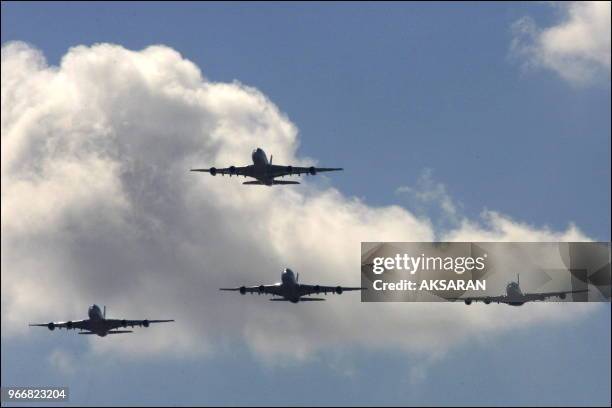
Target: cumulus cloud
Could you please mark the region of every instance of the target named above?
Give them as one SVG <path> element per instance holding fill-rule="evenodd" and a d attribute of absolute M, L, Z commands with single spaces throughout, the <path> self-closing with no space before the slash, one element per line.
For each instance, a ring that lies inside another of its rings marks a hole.
<path fill-rule="evenodd" d="M 301 272 L 301 281 L 335 285 L 359 284 L 360 241 L 428 241 L 437 235 L 430 222 L 398 206 L 375 207 L 332 188 L 309 183 L 289 188 L 247 188 L 235 180 L 189 173 L 189 167 L 246 162 L 255 145 L 273 154 L 277 162 L 309 164 L 314 160 L 297 157 L 298 135 L 296 126 L 261 92 L 238 82 L 218 83 L 205 79 L 199 68 L 171 48 L 155 45 L 137 52 L 112 44 L 72 47 L 57 66 L 48 66 L 39 50 L 23 43 L 14 42 L 2 45 L 2 339 L 26 335 L 26 322 L 84 317 L 89 303 L 107 304 L 109 317 L 178 319 L 173 327 L 159 325 L 127 336 L 87 337 L 95 353 L 119 352 L 133 358 L 162 351 L 171 356 L 190 356 L 221 352 L 241 341 L 264 360 L 283 358 L 299 361 L 317 355 L 318 351 L 349 348 L 443 355 L 451 346 L 519 327 L 570 320 L 590 311 L 596 305 L 528 305 L 529 313 L 508 307 L 465 308 L 447 304 L 361 304 L 358 295 L 347 294 L 314 304 L 278 304 L 257 296 L 240 296 L 219 292 L 218 287 L 276 281 L 283 266 Z M 502 214 L 486 211 L 481 220 L 465 220 L 444 234 L 444 238 L 462 240 L 587 240 L 574 225 L 562 232 L 519 223 Z"/>
<path fill-rule="evenodd" d="M 611 59 L 611 3 L 607 1 L 594 1 L 592 2 L 568 2 L 554 5 L 562 16 L 558 24 L 545 28 L 539 28 L 531 17 L 524 17 L 515 22 L 512 27 L 514 36 L 511 47 L 511 52 L 523 59 L 525 68 L 540 67 L 551 69 L 564 79 L 575 84 L 582 85 L 590 83 L 600 77 L 605 76 L 609 79 Z"/>

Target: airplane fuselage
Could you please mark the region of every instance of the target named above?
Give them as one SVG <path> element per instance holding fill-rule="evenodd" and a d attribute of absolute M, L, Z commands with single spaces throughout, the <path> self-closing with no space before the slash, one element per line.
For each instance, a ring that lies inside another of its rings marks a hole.
<path fill-rule="evenodd" d="M 520 288 L 519 284 L 516 282 L 512 282 L 507 285 L 506 289 L 506 293 L 508 300 L 507 304 L 513 306 L 522 306 L 525 302 L 525 297 Z"/>
<path fill-rule="evenodd" d="M 264 150 L 260 148 L 256 148 L 258 149 L 253 150 L 251 157 L 253 162 L 254 172 L 253 177 L 264 184 L 268 186 L 273 185 L 273 177 L 270 177 L 269 174 L 270 163 Z"/>
<path fill-rule="evenodd" d="M 270 164 L 266 154 L 265 153 L 261 148 L 256 148 L 252 153 L 252 159 L 254 166 L 255 166 L 259 168 L 264 168 L 266 167 Z"/>
<path fill-rule="evenodd" d="M 89 306 L 88 312 L 89 320 L 87 330 L 96 334 L 101 337 L 105 337 L 112 328 L 110 326 L 106 320 L 100 308 L 96 305 Z"/>
<path fill-rule="evenodd" d="M 301 297 L 299 291 L 299 284 L 294 273 L 291 269 L 285 269 L 281 275 L 281 292 L 283 297 L 289 301 L 293 303 L 298 303 Z"/>

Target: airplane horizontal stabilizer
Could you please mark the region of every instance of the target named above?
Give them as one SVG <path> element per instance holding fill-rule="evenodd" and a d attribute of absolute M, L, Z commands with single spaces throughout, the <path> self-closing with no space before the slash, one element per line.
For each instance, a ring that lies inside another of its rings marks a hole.
<path fill-rule="evenodd" d="M 263 183 L 259 181 L 246 181 L 248 182 L 244 182 L 241 184 L 246 185 L 263 185 Z"/>
<path fill-rule="evenodd" d="M 276 185 L 283 185 L 296 184 L 300 184 L 300 182 L 294 181 L 277 180 L 273 180 L 273 184 Z"/>
<path fill-rule="evenodd" d="M 78 334 L 82 334 L 89 335 L 95 334 L 94 332 L 82 331 L 83 332 L 78 332 Z"/>
<path fill-rule="evenodd" d="M 117 330 L 113 331 L 110 331 L 106 334 L 118 334 L 129 333 L 133 333 L 133 331 L 131 330 Z"/>
<path fill-rule="evenodd" d="M 300 300 L 300 302 L 307 301 L 324 301 L 327 299 L 321 298 L 315 298 L 305 297 L 301 297 Z"/>

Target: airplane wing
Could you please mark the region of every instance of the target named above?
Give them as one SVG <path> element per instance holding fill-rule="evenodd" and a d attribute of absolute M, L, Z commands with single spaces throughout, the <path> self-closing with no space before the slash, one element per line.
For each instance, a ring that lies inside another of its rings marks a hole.
<path fill-rule="evenodd" d="M 525 293 L 524 296 L 527 301 L 542 301 L 548 298 L 553 297 L 558 297 L 564 300 L 567 294 L 579 293 L 583 293 L 588 292 L 588 288 L 583 290 L 564 291 L 554 292 L 530 293 Z"/>
<path fill-rule="evenodd" d="M 507 296 L 491 296 L 475 297 L 453 298 L 446 298 L 446 300 L 459 301 L 463 301 L 468 305 L 474 302 L 483 302 L 487 304 L 492 303 L 511 303 L 516 302 L 543 301 L 548 298 L 553 297 L 565 298 L 567 294 L 588 292 L 588 288 L 584 290 L 565 291 L 553 292 L 531 293 L 525 293 L 520 299 L 512 299 Z"/>
<path fill-rule="evenodd" d="M 247 286 L 245 286 L 234 288 L 220 288 L 221 291 L 237 291 L 243 294 L 249 293 L 254 294 L 267 294 L 281 296 L 280 284 L 276 284 L 272 285 Z"/>
<path fill-rule="evenodd" d="M 351 287 L 333 286 L 311 285 L 303 284 L 299 285 L 300 292 L 300 296 L 304 296 L 312 294 L 325 294 L 330 293 L 341 294 L 346 291 L 359 291 L 366 290 L 366 288 L 360 287 Z"/>
<path fill-rule="evenodd" d="M 46 327 L 51 330 L 53 330 L 56 328 L 60 329 L 64 328 L 68 330 L 75 329 L 85 330 L 89 330 L 89 318 L 84 320 L 80 320 L 61 322 L 37 323 L 33 324 L 29 324 L 29 326 L 34 327 L 36 326 L 41 327 Z"/>
<path fill-rule="evenodd" d="M 253 173 L 253 164 L 248 166 L 244 166 L 240 167 L 232 166 L 225 168 L 217 168 L 213 167 L 206 169 L 192 169 L 189 171 L 198 172 L 207 172 L 214 176 L 218 174 L 223 175 L 252 177 Z"/>
<path fill-rule="evenodd" d="M 306 167 L 300 167 L 277 165 L 271 165 L 270 172 L 270 177 L 280 177 L 284 176 L 308 174 L 313 175 L 321 172 L 340 171 L 344 168 L 328 168 Z"/>
<path fill-rule="evenodd" d="M 160 320 L 151 320 L 147 319 L 141 320 L 114 319 L 106 319 L 106 321 L 109 325 L 111 329 L 115 329 L 120 327 L 124 328 L 129 327 L 148 327 L 150 324 L 155 323 L 174 322 L 174 319 Z M 116 331 L 117 333 L 120 331 Z"/>

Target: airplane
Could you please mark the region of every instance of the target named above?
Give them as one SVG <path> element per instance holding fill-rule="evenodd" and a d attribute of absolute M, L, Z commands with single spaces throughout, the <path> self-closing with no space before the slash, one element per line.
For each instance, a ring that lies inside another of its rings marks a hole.
<path fill-rule="evenodd" d="M 232 176 L 232 175 L 255 178 L 257 181 L 247 181 L 242 184 L 247 185 L 264 185 L 268 186 L 277 185 L 300 184 L 299 182 L 286 180 L 275 180 L 275 178 L 293 175 L 301 176 L 302 174 L 311 175 L 315 175 L 320 172 L 339 171 L 344 170 L 341 168 L 317 168 L 313 166 L 309 167 L 296 167 L 289 165 L 276 165 L 272 164 L 273 157 L 272 154 L 269 161 L 264 151 L 260 148 L 256 148 L 252 153 L 251 157 L 254 164 L 240 167 L 232 166 L 225 168 L 218 168 L 212 167 L 208 169 L 191 169 L 191 171 L 198 172 L 207 172 L 214 176 L 218 174 Z"/>
<path fill-rule="evenodd" d="M 29 326 L 35 326 L 46 327 L 52 331 L 56 328 L 60 329 L 65 327 L 67 330 L 76 329 L 80 329 L 79 334 L 84 334 L 89 335 L 94 334 L 104 338 L 108 334 L 113 334 L 132 333 L 132 330 L 116 330 L 120 327 L 124 328 L 128 327 L 141 326 L 148 327 L 151 323 L 174 322 L 174 320 L 147 320 L 106 319 L 106 307 L 105 305 L 103 313 L 98 305 L 89 306 L 88 313 L 89 319 L 63 322 L 54 322 L 38 324 L 29 324 Z"/>
<path fill-rule="evenodd" d="M 247 287 L 243 286 L 236 288 L 220 288 L 221 291 L 239 291 L 243 296 L 247 293 L 268 294 L 275 296 L 280 296 L 280 298 L 273 297 L 270 301 L 287 301 L 294 303 L 309 301 L 324 301 L 324 298 L 320 298 L 304 297 L 313 294 L 328 293 L 341 294 L 345 291 L 366 290 L 366 288 L 358 287 L 353 287 L 310 285 L 302 284 L 298 283 L 299 277 L 299 272 L 296 276 L 292 270 L 287 268 L 281 273 L 281 283 L 277 283 L 272 285 L 263 285 Z"/>
<path fill-rule="evenodd" d="M 520 306 L 527 302 L 534 301 L 543 301 L 550 297 L 558 297 L 561 299 L 565 299 L 567 294 L 588 292 L 588 289 L 582 290 L 552 292 L 532 293 L 523 293 L 520 287 L 520 275 L 517 274 L 517 282 L 509 282 L 506 287 L 506 295 L 496 296 L 471 297 L 463 298 L 445 298 L 448 300 L 463 300 L 466 305 L 469 305 L 473 302 L 477 302 L 481 301 L 486 304 L 495 303 L 504 303 L 513 306 Z"/>

